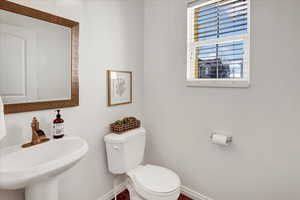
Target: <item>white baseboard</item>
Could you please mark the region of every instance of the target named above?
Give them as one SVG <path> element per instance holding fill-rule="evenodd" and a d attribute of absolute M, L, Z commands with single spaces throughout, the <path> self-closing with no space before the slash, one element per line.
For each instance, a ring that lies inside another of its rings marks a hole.
<path fill-rule="evenodd" d="M 181 193 L 188 197 L 189 197 L 194 200 L 213 200 L 213 199 L 197 192 L 185 186 L 181 186 Z M 126 189 L 127 182 L 125 181 L 119 185 L 115 188 L 115 192 L 114 194 L 114 190 L 113 189 L 107 193 L 103 196 L 97 199 L 98 200 L 111 200 L 113 199 L 115 194 L 118 194 L 122 192 Z"/>
<path fill-rule="evenodd" d="M 98 200 L 112 200 L 114 197 L 116 192 L 116 194 L 118 194 L 122 192 L 126 189 L 126 186 L 127 182 L 125 181 L 119 185 L 115 188 L 115 190 L 113 189 L 107 193 L 103 196 L 97 199 Z"/>
<path fill-rule="evenodd" d="M 213 200 L 213 199 L 193 190 L 185 186 L 181 186 L 181 193 L 190 198 L 194 200 Z"/>

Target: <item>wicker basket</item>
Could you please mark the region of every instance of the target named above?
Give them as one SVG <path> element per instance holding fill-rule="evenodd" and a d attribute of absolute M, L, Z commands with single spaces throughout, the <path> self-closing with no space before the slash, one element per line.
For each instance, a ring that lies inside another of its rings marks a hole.
<path fill-rule="evenodd" d="M 141 125 L 141 121 L 133 117 L 128 117 L 130 118 L 125 118 L 121 121 L 110 124 L 111 132 L 119 134 L 121 134 L 129 130 L 136 129 L 134 128 L 139 128 Z M 123 123 L 120 123 L 121 122 Z"/>

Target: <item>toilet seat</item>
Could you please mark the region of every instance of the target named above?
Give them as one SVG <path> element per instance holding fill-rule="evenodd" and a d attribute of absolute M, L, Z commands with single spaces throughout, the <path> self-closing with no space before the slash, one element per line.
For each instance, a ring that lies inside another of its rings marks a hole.
<path fill-rule="evenodd" d="M 180 180 L 177 174 L 170 170 L 159 166 L 149 165 L 144 166 L 139 166 L 127 173 L 131 180 L 137 193 L 147 200 L 173 200 L 177 199 L 180 193 Z"/>

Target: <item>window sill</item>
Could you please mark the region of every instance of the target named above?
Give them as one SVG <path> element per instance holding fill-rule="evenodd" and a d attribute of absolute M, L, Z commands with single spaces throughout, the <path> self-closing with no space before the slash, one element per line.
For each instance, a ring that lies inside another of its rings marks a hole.
<path fill-rule="evenodd" d="M 215 80 L 205 79 L 201 80 L 197 79 L 188 79 L 190 80 L 186 80 L 186 86 L 191 87 L 216 87 L 233 88 L 247 88 L 250 86 L 250 82 L 247 80 Z"/>

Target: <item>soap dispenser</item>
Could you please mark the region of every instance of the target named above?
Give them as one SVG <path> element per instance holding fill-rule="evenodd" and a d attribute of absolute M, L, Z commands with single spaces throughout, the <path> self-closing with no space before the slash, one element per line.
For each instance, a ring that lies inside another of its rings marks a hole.
<path fill-rule="evenodd" d="M 64 135 L 64 121 L 61 117 L 60 112 L 60 110 L 57 110 L 57 113 L 56 118 L 53 122 L 53 135 L 54 139 L 62 138 Z"/>

